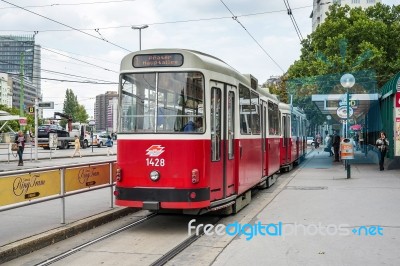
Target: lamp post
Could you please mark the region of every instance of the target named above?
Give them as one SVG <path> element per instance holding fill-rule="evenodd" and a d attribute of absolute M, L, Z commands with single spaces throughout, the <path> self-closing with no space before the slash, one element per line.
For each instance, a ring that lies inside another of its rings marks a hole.
<path fill-rule="evenodd" d="M 345 74 L 341 77 L 340 81 L 341 85 L 345 88 L 346 88 L 346 104 L 347 110 L 346 127 L 345 134 L 346 138 L 348 137 L 348 133 L 349 115 L 349 108 L 350 110 L 349 103 L 350 99 L 349 94 L 349 89 L 354 86 L 355 82 L 355 79 L 353 75 L 351 74 Z"/>
<path fill-rule="evenodd" d="M 147 26 L 149 25 L 143 25 L 141 26 L 132 26 L 132 30 L 133 29 L 139 30 L 139 50 L 141 50 L 141 30 L 149 27 Z"/>
<path fill-rule="evenodd" d="M 20 73 L 21 77 L 20 84 L 20 117 L 23 117 L 24 115 L 24 60 L 25 52 L 29 52 L 33 50 L 32 49 L 28 49 L 21 52 L 20 57 Z M 20 130 L 24 129 L 22 128 L 24 127 L 20 125 Z"/>
<path fill-rule="evenodd" d="M 347 113 L 345 133 L 346 138 L 348 138 L 348 133 L 349 115 L 349 108 L 350 110 L 349 103 L 350 99 L 349 94 L 349 89 L 354 86 L 355 82 L 355 79 L 353 75 L 348 73 L 346 74 L 345 74 L 341 77 L 340 82 L 343 87 L 346 88 L 346 105 Z M 345 164 L 347 171 L 347 177 L 348 179 L 351 178 L 351 168 L 348 160 L 346 160 Z"/>
<path fill-rule="evenodd" d="M 331 115 L 327 115 L 326 117 L 328 125 L 328 134 L 330 134 L 330 121 L 332 117 Z"/>

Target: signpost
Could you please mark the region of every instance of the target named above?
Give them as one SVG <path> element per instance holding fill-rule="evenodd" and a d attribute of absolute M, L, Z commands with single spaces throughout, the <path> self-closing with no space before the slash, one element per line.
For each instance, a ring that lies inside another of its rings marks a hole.
<path fill-rule="evenodd" d="M 54 109 L 54 102 L 39 102 L 38 105 L 38 109 Z"/>
<path fill-rule="evenodd" d="M 94 120 L 90 120 L 89 123 L 88 123 L 91 128 L 91 140 L 92 152 L 93 154 L 93 145 L 94 147 L 93 143 L 94 145 L 93 138 L 93 129 L 95 125 L 95 121 Z"/>
<path fill-rule="evenodd" d="M 41 109 L 54 109 L 54 102 L 39 102 L 37 98 L 35 98 L 34 110 L 35 124 L 35 160 L 37 163 L 38 157 L 38 110 Z"/>
<path fill-rule="evenodd" d="M 58 141 L 58 137 L 57 133 L 49 133 L 49 140 L 50 156 L 50 161 L 52 158 L 52 149 L 56 150 L 57 149 Z"/>
<path fill-rule="evenodd" d="M 25 117 L 21 117 L 20 116 L 19 121 L 20 126 L 26 126 L 27 124 L 27 118 Z"/>

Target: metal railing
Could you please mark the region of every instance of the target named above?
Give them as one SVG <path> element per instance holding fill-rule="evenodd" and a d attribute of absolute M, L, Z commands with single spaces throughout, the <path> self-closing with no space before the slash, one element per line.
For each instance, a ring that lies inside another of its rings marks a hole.
<path fill-rule="evenodd" d="M 6 155 L 7 157 L 7 163 L 10 163 L 11 160 L 18 158 L 17 151 L 12 151 L 11 149 L 12 143 L 0 143 L 0 156 L 2 155 Z M 26 159 L 25 155 L 29 155 L 29 160 L 32 161 L 34 160 L 34 143 L 27 142 L 25 145 L 24 152 L 24 156 Z M 52 151 L 53 152 L 55 152 L 50 149 L 51 150 L 41 150 L 37 152 L 43 154 L 48 154 L 51 160 Z"/>
<path fill-rule="evenodd" d="M 113 164 L 117 160 L 106 160 L 102 161 L 87 163 L 83 163 L 71 165 L 63 165 L 47 167 L 32 169 L 11 171 L 0 173 L 0 178 L 20 175 L 24 174 L 41 173 L 50 171 L 55 170 L 59 170 L 60 184 L 60 189 L 61 193 L 57 195 L 50 196 L 39 199 L 31 199 L 30 201 L 26 201 L 12 204 L 0 207 L 0 212 L 45 202 L 57 199 L 61 199 L 62 206 L 61 217 L 61 224 L 65 224 L 65 198 L 71 196 L 79 194 L 93 191 L 109 187 L 110 189 L 110 208 L 114 207 L 113 201 L 114 203 L 113 193 L 115 184 L 113 181 L 113 174 L 112 176 Z M 88 167 L 102 165 L 106 165 L 104 164 L 109 164 L 109 183 L 93 187 L 89 187 L 69 192 L 65 192 L 65 175 L 66 169 L 79 168 Z"/>

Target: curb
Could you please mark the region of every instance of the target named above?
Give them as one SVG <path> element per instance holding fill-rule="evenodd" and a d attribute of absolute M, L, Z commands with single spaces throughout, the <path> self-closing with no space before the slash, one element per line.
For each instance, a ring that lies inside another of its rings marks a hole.
<path fill-rule="evenodd" d="M 138 210 L 134 208 L 120 208 L 118 207 L 111 210 L 86 218 L 63 226 L 55 229 L 52 229 L 43 233 L 10 243 L 0 247 L 0 264 L 4 263 L 19 257 L 40 249 L 76 235 L 83 232 L 99 226 L 135 212 Z"/>

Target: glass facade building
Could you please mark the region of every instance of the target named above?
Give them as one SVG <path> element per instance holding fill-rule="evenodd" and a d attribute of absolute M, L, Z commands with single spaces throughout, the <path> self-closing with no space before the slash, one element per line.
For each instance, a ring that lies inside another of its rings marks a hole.
<path fill-rule="evenodd" d="M 18 36 L 10 35 L 0 35 L 0 73 L 5 74 L 8 80 L 7 82 L 11 88 L 12 100 L 12 107 L 17 108 L 22 108 L 22 112 L 26 112 L 27 108 L 34 105 L 35 98 L 41 99 L 41 48 L 39 45 L 35 45 L 35 35 Z"/>

